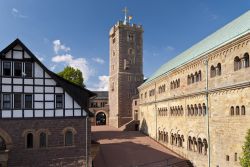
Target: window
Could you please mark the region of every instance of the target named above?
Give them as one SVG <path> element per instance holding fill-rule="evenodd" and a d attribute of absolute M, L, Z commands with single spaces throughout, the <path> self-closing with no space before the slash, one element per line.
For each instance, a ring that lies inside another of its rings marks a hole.
<path fill-rule="evenodd" d="M 66 131 L 65 136 L 65 146 L 72 146 L 73 144 L 73 135 L 72 131 L 68 131 L 70 130 Z"/>
<path fill-rule="evenodd" d="M 212 78 L 216 76 L 216 70 L 214 66 L 211 66 L 210 71 L 210 77 Z"/>
<path fill-rule="evenodd" d="M 3 94 L 3 109 L 11 109 L 11 95 L 9 94 Z"/>
<path fill-rule="evenodd" d="M 134 34 L 130 33 L 128 35 L 128 40 L 129 42 L 133 42 L 134 40 Z"/>
<path fill-rule="evenodd" d="M 229 161 L 229 155 L 226 155 L 226 161 Z"/>
<path fill-rule="evenodd" d="M 40 142 L 39 147 L 42 148 L 46 147 L 47 145 L 47 136 L 45 132 L 41 132 L 39 136 L 39 140 Z"/>
<path fill-rule="evenodd" d="M 243 61 L 242 67 L 247 68 L 249 67 L 249 54 L 247 53 L 245 53 L 243 59 L 242 63 Z"/>
<path fill-rule="evenodd" d="M 21 106 L 22 103 L 22 100 L 21 99 L 22 95 L 20 94 L 14 94 L 14 109 L 21 109 L 22 108 L 22 104 Z"/>
<path fill-rule="evenodd" d="M 237 160 L 237 153 L 235 153 L 235 157 L 234 158 L 236 162 Z"/>
<path fill-rule="evenodd" d="M 219 62 L 217 65 L 216 71 L 216 75 L 220 76 L 221 74 L 221 64 Z"/>
<path fill-rule="evenodd" d="M 9 62 L 3 62 L 3 75 L 6 76 L 10 76 L 11 74 L 11 63 Z"/>
<path fill-rule="evenodd" d="M 21 77 L 22 75 L 22 63 L 20 62 L 14 62 L 14 76 Z"/>
<path fill-rule="evenodd" d="M 32 77 L 33 73 L 32 67 L 32 63 L 30 63 L 26 62 L 25 65 L 25 77 Z"/>
<path fill-rule="evenodd" d="M 30 94 L 25 94 L 25 108 L 27 109 L 31 109 L 32 107 L 32 95 Z"/>
<path fill-rule="evenodd" d="M 32 133 L 28 133 L 26 139 L 26 147 L 29 148 L 33 148 L 33 134 Z"/>
<path fill-rule="evenodd" d="M 246 114 L 245 111 L 245 107 L 244 104 L 241 108 L 241 115 L 245 115 Z"/>
<path fill-rule="evenodd" d="M 0 150 L 6 150 L 6 144 L 3 138 L 0 136 Z"/>
<path fill-rule="evenodd" d="M 241 69 L 241 65 L 240 58 L 238 56 L 234 58 L 234 71 L 240 70 Z"/>
<path fill-rule="evenodd" d="M 63 108 L 63 95 L 61 94 L 57 94 L 56 97 L 56 108 Z"/>
<path fill-rule="evenodd" d="M 240 111 L 239 106 L 236 106 L 236 115 L 240 115 Z"/>
<path fill-rule="evenodd" d="M 234 107 L 232 105 L 230 111 L 231 116 L 235 115 L 234 114 Z"/>

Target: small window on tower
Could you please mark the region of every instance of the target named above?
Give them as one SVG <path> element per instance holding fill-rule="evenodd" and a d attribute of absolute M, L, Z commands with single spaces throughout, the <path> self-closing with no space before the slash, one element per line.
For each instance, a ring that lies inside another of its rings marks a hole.
<path fill-rule="evenodd" d="M 134 40 L 134 34 L 133 33 L 129 33 L 128 36 L 128 40 L 129 42 L 133 42 Z"/>
<path fill-rule="evenodd" d="M 113 43 L 115 43 L 115 37 L 112 39 Z"/>

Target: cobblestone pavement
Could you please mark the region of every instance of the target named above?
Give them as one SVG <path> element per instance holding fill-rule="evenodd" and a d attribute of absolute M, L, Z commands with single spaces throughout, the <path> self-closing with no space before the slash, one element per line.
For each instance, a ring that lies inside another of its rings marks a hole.
<path fill-rule="evenodd" d="M 156 142 L 147 136 L 144 135 L 139 132 L 133 131 L 121 131 L 115 128 L 107 126 L 92 126 L 92 139 L 100 143 L 100 150 L 98 154 L 94 160 L 94 167 L 156 167 L 167 166 L 167 163 L 183 162 L 183 159 L 182 159 L 172 152 Z"/>

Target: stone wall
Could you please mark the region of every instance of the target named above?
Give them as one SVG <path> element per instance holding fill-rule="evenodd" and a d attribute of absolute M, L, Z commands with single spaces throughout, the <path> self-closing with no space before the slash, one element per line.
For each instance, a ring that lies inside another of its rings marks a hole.
<path fill-rule="evenodd" d="M 209 53 L 198 59 L 191 61 L 163 76 L 154 80 L 150 83 L 139 88 L 140 100 L 140 107 L 139 116 L 141 124 L 140 127 L 142 131 L 172 150 L 185 157 L 191 160 L 195 166 L 202 167 L 207 167 L 208 157 L 208 153 L 203 150 L 200 154 L 197 145 L 189 151 L 189 137 L 195 138 L 196 142 L 200 139 L 209 141 L 207 130 L 207 111 L 202 107 L 201 111 L 206 111 L 205 114 L 199 114 L 200 110 L 198 109 L 196 114 L 188 114 L 192 112 L 189 107 L 201 104 L 202 105 L 208 106 L 209 115 L 211 166 L 228 167 L 235 167 L 240 166 L 239 159 L 242 151 L 242 147 L 247 130 L 250 126 L 250 105 L 249 101 L 250 95 L 250 67 L 242 67 L 240 70 L 234 71 L 234 60 L 236 56 L 243 57 L 245 53 L 250 53 L 250 46 L 249 41 L 250 35 L 248 34 L 229 43 Z M 188 75 L 194 74 L 201 71 L 201 80 L 190 84 L 187 82 Z M 210 67 L 215 66 L 221 62 L 221 74 L 211 78 Z M 204 62 L 208 57 L 208 105 L 206 102 L 206 66 Z M 178 141 L 171 144 L 171 135 L 183 136 L 181 147 Z M 179 87 L 171 89 L 171 82 L 180 79 L 180 83 Z M 163 85 L 166 87 L 165 92 L 159 92 L 159 87 Z M 155 89 L 155 95 L 149 97 L 149 91 Z M 167 134 L 168 142 L 163 138 L 161 134 Z M 231 115 L 231 107 L 234 107 L 234 115 Z M 245 115 L 241 110 L 243 105 L 245 108 Z M 237 106 L 239 107 L 239 114 L 236 114 Z M 179 110 L 178 107 L 183 108 Z"/>
<path fill-rule="evenodd" d="M 9 151 L 9 155 L 8 166 L 12 167 L 31 166 L 41 167 L 48 166 L 83 166 L 86 162 L 86 133 L 85 118 L 57 118 L 49 119 L 32 119 L 18 120 L 20 119 L 12 120 L 1 120 L 0 125 L 1 129 L 8 133 L 12 141 L 12 145 Z M 64 132 L 65 128 L 69 128 L 74 129 L 75 132 L 74 137 L 74 142 L 73 146 L 64 146 Z M 48 132 L 47 143 L 48 143 L 47 147 L 43 148 L 39 148 L 39 132 L 40 130 Z M 34 135 L 34 148 L 26 148 L 25 132 L 32 132 Z M 90 139 L 91 141 L 90 132 L 90 121 L 88 121 L 88 133 L 87 131 L 88 139 L 88 154 L 90 154 Z M 89 156 L 89 162 L 91 159 Z"/>

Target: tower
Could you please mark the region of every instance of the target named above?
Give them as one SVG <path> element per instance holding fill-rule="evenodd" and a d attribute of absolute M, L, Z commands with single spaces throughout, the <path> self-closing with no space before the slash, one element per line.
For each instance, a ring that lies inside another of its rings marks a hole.
<path fill-rule="evenodd" d="M 132 97 L 138 94 L 137 87 L 142 84 L 143 80 L 143 29 L 141 25 L 131 24 L 129 22 L 132 17 L 127 17 L 127 10 L 125 7 L 125 17 L 124 21 L 118 21 L 111 29 L 109 34 L 110 52 L 110 69 L 109 92 L 109 103 L 110 109 L 109 122 L 110 126 L 119 127 L 123 125 L 132 120 Z"/>

